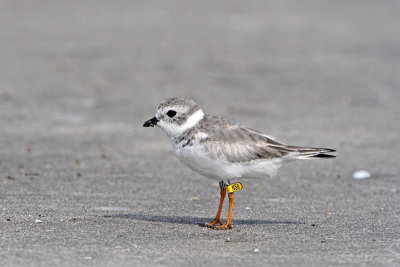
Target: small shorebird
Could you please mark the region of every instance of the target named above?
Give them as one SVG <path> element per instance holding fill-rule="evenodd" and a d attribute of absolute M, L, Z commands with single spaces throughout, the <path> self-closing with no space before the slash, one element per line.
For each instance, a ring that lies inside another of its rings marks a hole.
<path fill-rule="evenodd" d="M 205 225 L 218 230 L 232 229 L 232 213 L 235 191 L 241 190 L 241 183 L 230 184 L 230 179 L 251 178 L 259 178 L 275 175 L 283 163 L 295 159 L 331 158 L 336 156 L 327 153 L 335 152 L 335 149 L 293 146 L 282 143 L 258 131 L 246 127 L 222 117 L 205 115 L 198 104 L 193 101 L 178 97 L 173 97 L 161 103 L 156 110 L 156 115 L 144 123 L 143 127 L 152 127 L 156 125 L 162 128 L 169 137 L 175 153 L 180 160 L 193 170 L 207 177 L 219 180 L 221 197 L 217 214 L 214 220 Z M 228 218 L 225 224 L 219 219 L 226 194 L 228 190 L 229 204 Z"/>

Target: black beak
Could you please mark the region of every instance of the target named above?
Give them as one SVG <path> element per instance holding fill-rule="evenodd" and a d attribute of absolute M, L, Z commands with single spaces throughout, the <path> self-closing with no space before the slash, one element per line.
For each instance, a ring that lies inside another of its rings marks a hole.
<path fill-rule="evenodd" d="M 153 126 L 157 125 L 158 121 L 156 117 L 154 117 L 146 121 L 143 125 L 143 127 L 155 127 Z"/>

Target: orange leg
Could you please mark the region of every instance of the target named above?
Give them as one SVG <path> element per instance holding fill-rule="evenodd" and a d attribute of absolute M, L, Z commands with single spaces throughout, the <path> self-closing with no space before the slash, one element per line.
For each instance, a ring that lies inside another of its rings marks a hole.
<path fill-rule="evenodd" d="M 226 194 L 226 188 L 222 188 L 224 189 L 221 189 L 221 195 L 220 202 L 219 206 L 218 211 L 214 220 L 208 223 L 206 223 L 206 226 L 214 228 L 213 227 L 217 224 L 223 224 L 220 218 L 222 208 Z"/>
<path fill-rule="evenodd" d="M 219 226 L 215 226 L 214 229 L 221 230 L 223 230 L 232 229 L 232 225 L 231 223 L 233 207 L 234 199 L 234 192 L 228 194 L 229 200 L 229 207 L 228 216 L 226 224 L 223 224 Z"/>

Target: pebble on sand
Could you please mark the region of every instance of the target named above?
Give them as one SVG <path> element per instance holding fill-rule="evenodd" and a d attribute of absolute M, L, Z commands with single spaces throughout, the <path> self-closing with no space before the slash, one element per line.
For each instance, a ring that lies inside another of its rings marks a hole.
<path fill-rule="evenodd" d="M 355 179 L 363 179 L 370 178 L 371 176 L 371 174 L 367 171 L 363 170 L 359 170 L 354 172 L 352 177 Z"/>

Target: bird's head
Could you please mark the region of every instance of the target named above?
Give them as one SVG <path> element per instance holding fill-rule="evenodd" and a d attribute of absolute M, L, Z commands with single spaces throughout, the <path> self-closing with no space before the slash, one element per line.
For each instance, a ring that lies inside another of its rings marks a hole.
<path fill-rule="evenodd" d="M 146 121 L 143 126 L 146 127 L 153 127 L 156 125 L 162 128 L 167 134 L 171 138 L 179 136 L 188 130 L 194 127 L 199 121 L 203 119 L 204 114 L 199 105 L 193 101 L 178 97 L 173 97 L 162 102 L 157 108 L 155 117 L 152 118 Z"/>

